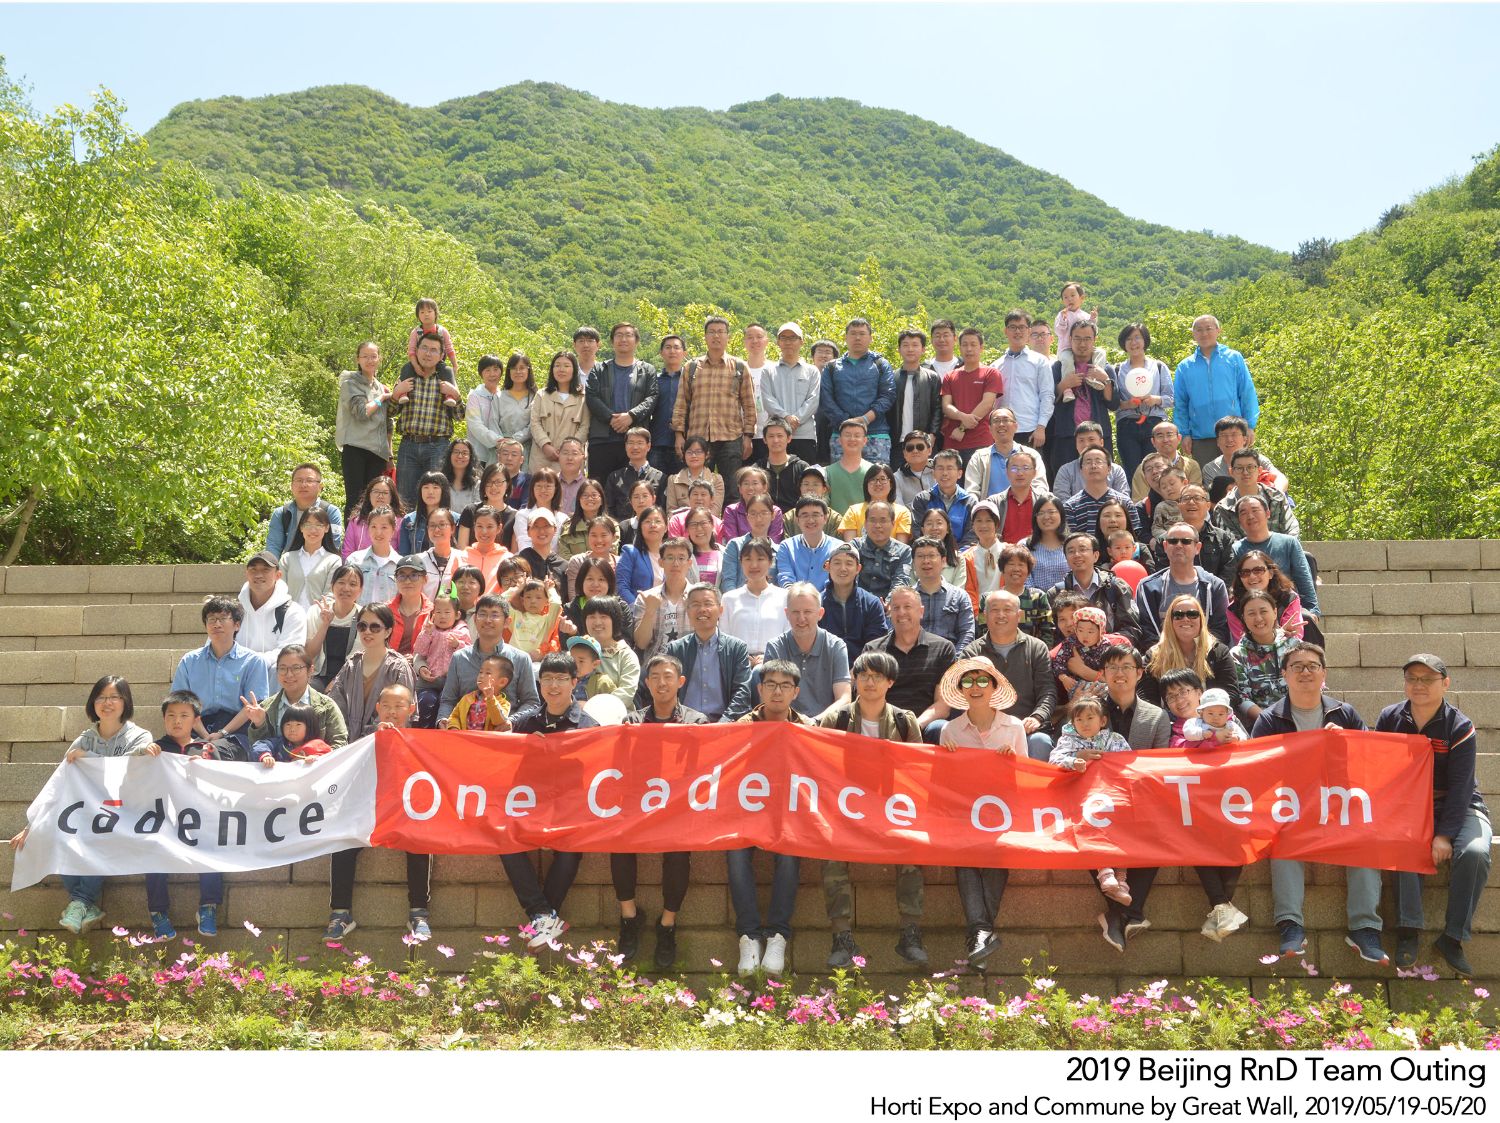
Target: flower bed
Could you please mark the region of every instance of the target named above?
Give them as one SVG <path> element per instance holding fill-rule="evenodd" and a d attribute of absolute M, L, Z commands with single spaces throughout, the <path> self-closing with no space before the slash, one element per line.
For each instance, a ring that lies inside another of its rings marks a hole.
<path fill-rule="evenodd" d="M 1260 998 L 1207 978 L 1188 992 L 1161 981 L 1114 996 L 1070 995 L 1046 970 L 1037 970 L 990 996 L 962 993 L 973 978 L 945 973 L 909 982 L 901 995 L 877 989 L 859 968 L 805 980 L 734 979 L 723 973 L 705 985 L 668 977 L 652 979 L 621 968 L 604 945 L 556 950 L 566 957 L 553 967 L 511 949 L 508 935 L 491 935 L 463 974 L 445 974 L 415 956 L 399 970 L 382 970 L 354 947 L 337 948 L 343 961 L 319 967 L 302 955 L 290 960 L 274 945 L 262 956 L 208 950 L 190 938 L 161 943 L 118 927 L 108 954 L 96 957 L 84 946 L 43 937 L 33 946 L 0 944 L 0 1047 L 287 1048 L 393 1048 L 397 1047 L 803 1049 L 1410 1049 L 1446 1047 L 1500 1049 L 1500 1032 L 1484 1012 L 1488 991 L 1476 986 L 1464 1004 L 1396 1013 L 1381 999 L 1363 997 L 1345 983 L 1280 983 Z M 433 943 L 445 966 L 455 950 Z"/>

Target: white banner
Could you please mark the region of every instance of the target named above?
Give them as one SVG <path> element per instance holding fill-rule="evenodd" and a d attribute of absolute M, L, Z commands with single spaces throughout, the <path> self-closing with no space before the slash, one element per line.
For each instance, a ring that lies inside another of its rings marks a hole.
<path fill-rule="evenodd" d="M 268 769 L 258 764 L 204 761 L 171 754 L 109 758 L 88 757 L 59 766 L 28 810 L 29 836 L 15 858 L 11 891 L 33 885 L 49 874 L 106 875 L 157 873 L 233 872 L 276 867 L 368 844 L 375 817 L 376 773 L 373 736 L 307 763 L 279 763 Z"/>

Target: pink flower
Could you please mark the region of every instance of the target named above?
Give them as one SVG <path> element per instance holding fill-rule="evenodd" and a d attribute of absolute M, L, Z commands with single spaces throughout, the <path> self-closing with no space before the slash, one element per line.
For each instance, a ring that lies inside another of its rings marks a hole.
<path fill-rule="evenodd" d="M 452 958 L 455 953 L 454 949 L 445 945 L 440 944 L 436 946 L 436 950 L 446 958 Z"/>
<path fill-rule="evenodd" d="M 188 937 L 183 937 L 182 941 L 184 945 L 188 947 L 192 947 L 196 946 L 195 941 Z"/>
<path fill-rule="evenodd" d="M 1264 965 L 1270 965 L 1278 962 L 1280 957 L 1275 954 L 1267 954 L 1259 957 L 1259 962 Z"/>
<path fill-rule="evenodd" d="M 0 912 L 0 919 L 7 921 L 14 921 L 14 915 L 8 912 Z"/>
<path fill-rule="evenodd" d="M 1473 992 L 1476 997 L 1480 999 L 1487 999 L 1491 996 L 1488 990 L 1481 987 L 1476 987 Z"/>
<path fill-rule="evenodd" d="M 113 935 L 117 937 L 125 937 L 129 935 L 128 929 L 122 926 L 116 926 L 111 929 Z"/>
<path fill-rule="evenodd" d="M 860 955 L 856 955 L 852 957 L 852 964 L 857 968 L 864 968 L 866 965 L 866 958 Z"/>
<path fill-rule="evenodd" d="M 251 933 L 253 937 L 259 938 L 262 934 L 261 928 L 256 927 L 251 921 L 246 920 L 243 925 L 245 929 Z"/>
<path fill-rule="evenodd" d="M 1309 976 L 1314 977 L 1318 976 L 1319 972 L 1315 965 L 1303 958 L 1301 965 Z"/>
<path fill-rule="evenodd" d="M 330 941 L 325 943 L 325 946 L 330 949 L 338 950 L 342 950 L 343 946 L 340 942 Z"/>
<path fill-rule="evenodd" d="M 295 958 L 295 962 L 301 963 L 308 961 L 310 957 L 306 955 L 300 955 Z"/>
<path fill-rule="evenodd" d="M 710 961 L 712 966 L 717 968 L 722 966 L 722 962 L 715 958 L 711 958 Z"/>
<path fill-rule="evenodd" d="M 510 936 L 503 934 L 493 936 L 487 935 L 484 938 L 485 942 L 492 943 L 502 946 L 507 945 L 510 941 Z"/>

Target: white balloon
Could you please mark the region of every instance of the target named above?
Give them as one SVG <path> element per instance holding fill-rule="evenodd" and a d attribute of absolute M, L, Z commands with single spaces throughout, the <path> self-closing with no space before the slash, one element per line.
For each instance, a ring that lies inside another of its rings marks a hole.
<path fill-rule="evenodd" d="M 581 708 L 601 726 L 611 726 L 623 724 L 627 713 L 625 705 L 611 694 L 601 694 L 586 700 Z"/>
<path fill-rule="evenodd" d="M 1153 373 L 1147 368 L 1134 368 L 1127 371 L 1124 381 L 1126 391 L 1132 397 L 1143 397 L 1149 394 L 1154 381 Z"/>

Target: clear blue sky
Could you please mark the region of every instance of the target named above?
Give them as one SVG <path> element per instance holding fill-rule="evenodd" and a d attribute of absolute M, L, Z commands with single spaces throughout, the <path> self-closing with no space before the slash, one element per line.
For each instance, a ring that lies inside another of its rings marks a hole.
<path fill-rule="evenodd" d="M 37 108 L 86 101 L 93 87 L 106 85 L 127 101 L 131 123 L 143 132 L 181 101 L 232 94 L 251 97 L 343 82 L 371 85 L 409 104 L 426 105 L 527 79 L 556 81 L 610 100 L 645 106 L 701 105 L 715 110 L 770 95 L 841 96 L 930 118 L 1054 173 L 1134 216 L 1188 230 L 1209 228 L 1288 250 L 1311 236 L 1345 237 L 1372 224 L 1385 208 L 1469 168 L 1473 157 L 1500 142 L 1499 8 L 1485 5 L 1190 6 L 685 5 L 0 5 L 0 46 L 12 75 L 29 81 Z"/>

